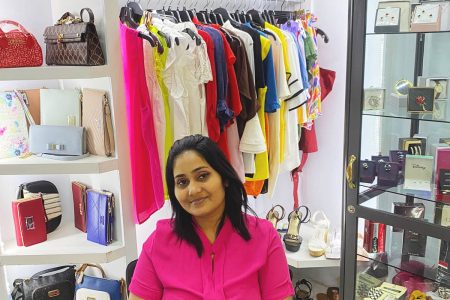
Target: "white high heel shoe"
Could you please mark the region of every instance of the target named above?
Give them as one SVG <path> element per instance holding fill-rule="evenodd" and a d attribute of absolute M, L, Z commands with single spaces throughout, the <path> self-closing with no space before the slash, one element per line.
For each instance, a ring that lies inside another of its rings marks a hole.
<path fill-rule="evenodd" d="M 315 257 L 319 257 L 325 254 L 325 251 L 327 247 L 327 238 L 330 226 L 330 222 L 323 211 L 316 211 L 311 218 L 310 222 L 314 227 L 314 231 L 312 236 L 308 243 L 308 249 L 311 256 Z"/>

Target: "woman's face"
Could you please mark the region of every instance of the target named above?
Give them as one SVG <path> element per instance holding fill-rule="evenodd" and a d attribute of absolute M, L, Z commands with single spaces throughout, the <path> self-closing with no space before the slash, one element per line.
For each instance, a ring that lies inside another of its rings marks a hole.
<path fill-rule="evenodd" d="M 220 174 L 210 166 L 206 160 L 194 150 L 188 150 L 183 152 L 175 158 L 173 171 L 175 186 L 175 196 L 182 207 L 190 214 L 196 218 L 208 218 L 210 217 L 219 219 L 223 214 L 225 207 L 225 189 Z"/>

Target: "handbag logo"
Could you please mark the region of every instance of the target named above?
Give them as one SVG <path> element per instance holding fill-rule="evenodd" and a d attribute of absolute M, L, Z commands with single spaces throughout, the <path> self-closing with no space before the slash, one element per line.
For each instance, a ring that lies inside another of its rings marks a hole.
<path fill-rule="evenodd" d="M 21 39 L 11 39 L 8 41 L 10 46 L 21 46 L 25 44 L 26 42 L 25 40 Z"/>
<path fill-rule="evenodd" d="M 59 289 L 55 289 L 57 290 L 52 290 L 48 292 L 48 297 L 51 298 L 56 297 L 60 295 L 60 293 Z"/>

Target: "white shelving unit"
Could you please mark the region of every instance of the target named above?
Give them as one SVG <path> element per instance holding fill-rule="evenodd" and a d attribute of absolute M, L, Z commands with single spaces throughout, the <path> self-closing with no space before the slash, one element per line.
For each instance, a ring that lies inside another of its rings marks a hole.
<path fill-rule="evenodd" d="M 74 263 L 79 264 L 87 262 L 107 263 L 119 258 L 125 254 L 124 247 L 121 242 L 116 241 L 108 246 L 101 245 L 88 241 L 85 233 L 79 231 L 72 226 L 67 225 L 49 234 L 46 242 L 26 247 L 18 247 L 15 240 L 7 241 L 2 247 L 2 254 L 0 257 L 0 265 L 23 265 L 46 264 L 59 264 Z"/>
<path fill-rule="evenodd" d="M 47 159 L 35 155 L 25 158 L 9 158 L 0 160 L 0 175 L 12 175 L 35 174 L 67 174 L 69 169 L 71 174 L 79 174 L 102 173 L 112 171 L 118 169 L 118 159 L 113 157 L 89 156 L 83 159 L 71 161 L 62 161 Z"/>
<path fill-rule="evenodd" d="M 290 252 L 285 249 L 288 264 L 292 267 L 300 269 L 313 268 L 321 268 L 340 267 L 340 259 L 326 259 L 325 256 L 318 257 L 314 257 L 310 256 L 308 249 L 308 242 L 311 237 L 313 233 L 313 229 L 310 225 L 306 224 L 302 224 L 300 230 L 300 235 L 303 239 L 301 246 L 299 251 L 295 252 Z"/>
<path fill-rule="evenodd" d="M 136 229 L 133 221 L 131 179 L 129 167 L 128 136 L 124 122 L 126 115 L 118 22 L 119 5 L 118 0 L 82 0 L 78 1 L 42 0 L 39 5 L 23 0 L 17 0 L 11 3 L 5 0 L 0 0 L 0 4 L 8 6 L 8 10 L 0 12 L 0 19 L 13 19 L 24 25 L 38 40 L 45 54 L 45 46 L 41 37 L 45 27 L 54 24 L 57 19 L 67 11 L 78 15 L 81 8 L 88 7 L 93 10 L 97 29 L 106 59 L 107 64 L 103 66 L 46 66 L 27 68 L 0 69 L 0 88 L 9 90 L 14 88 L 23 89 L 40 87 L 63 88 L 94 88 L 107 91 L 111 103 L 115 135 L 116 151 L 115 157 L 90 156 L 83 159 L 72 161 L 58 161 L 35 156 L 19 158 L 0 159 L 0 188 L 3 192 L 0 196 L 1 213 L 0 218 L 0 299 L 9 299 L 13 280 L 17 278 L 25 278 L 36 271 L 44 269 L 50 265 L 79 264 L 87 262 L 103 264 L 109 278 L 125 278 L 126 264 L 137 257 Z M 55 183 L 59 191 L 63 209 L 63 217 L 61 225 L 52 233 L 48 234 L 47 241 L 28 247 L 20 247 L 16 245 L 10 202 L 15 198 L 18 184 L 35 180 L 48 180 Z M 115 196 L 115 209 L 114 242 L 108 246 L 104 246 L 86 240 L 86 234 L 77 230 L 73 223 L 73 208 L 70 181 L 78 180 L 93 188 L 111 190 Z M 22 9 L 28 5 L 34 6 L 27 12 Z"/>
<path fill-rule="evenodd" d="M 104 77 L 109 77 L 110 70 L 108 65 L 104 65 L 102 66 L 93 66 L 89 67 L 81 66 L 45 66 L 39 67 L 17 68 L 12 68 L 2 69 L 0 73 L 0 80 L 5 81 L 9 80 L 13 81 L 19 78 L 22 80 L 40 80 L 63 79 L 84 79 Z"/>

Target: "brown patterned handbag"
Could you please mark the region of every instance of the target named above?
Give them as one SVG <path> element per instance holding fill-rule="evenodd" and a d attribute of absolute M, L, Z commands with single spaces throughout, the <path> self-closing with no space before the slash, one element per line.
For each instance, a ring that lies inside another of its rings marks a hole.
<path fill-rule="evenodd" d="M 94 22 L 94 15 L 91 9 L 87 8 L 83 8 L 80 12 L 80 18 L 76 17 L 68 12 L 63 15 L 58 21 L 56 25 L 47 27 L 44 33 L 46 48 L 46 65 L 83 65 L 88 66 L 101 65 L 106 64 Z M 85 10 L 89 15 L 89 22 L 83 22 L 82 15 Z"/>

